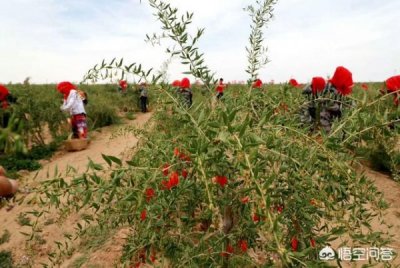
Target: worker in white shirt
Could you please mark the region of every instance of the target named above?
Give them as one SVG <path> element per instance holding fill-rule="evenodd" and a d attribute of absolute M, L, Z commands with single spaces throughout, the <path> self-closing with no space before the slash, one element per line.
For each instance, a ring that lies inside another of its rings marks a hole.
<path fill-rule="evenodd" d="M 87 103 L 87 96 L 83 91 L 78 90 L 76 86 L 69 82 L 62 82 L 57 85 L 57 91 L 63 94 L 64 98 L 64 104 L 59 108 L 63 111 L 69 112 L 71 116 L 71 123 L 73 135 L 73 138 L 82 139 L 87 139 L 87 128 L 86 113 L 84 105 Z"/>

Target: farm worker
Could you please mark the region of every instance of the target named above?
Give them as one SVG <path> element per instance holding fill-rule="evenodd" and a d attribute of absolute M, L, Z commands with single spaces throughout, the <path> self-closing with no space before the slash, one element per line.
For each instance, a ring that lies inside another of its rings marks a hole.
<path fill-rule="evenodd" d="M 252 88 L 260 88 L 258 89 L 262 88 L 262 81 L 260 79 L 256 79 L 256 81 L 255 79 L 252 85 Z"/>
<path fill-rule="evenodd" d="M 86 94 L 78 90 L 76 86 L 69 82 L 62 82 L 57 85 L 57 91 L 63 94 L 64 99 L 63 104 L 60 108 L 63 111 L 69 112 L 71 116 L 70 122 L 72 127 L 73 136 L 74 138 L 85 139 L 87 138 L 87 129 L 86 112 L 84 106 L 84 102 L 86 99 Z"/>
<path fill-rule="evenodd" d="M 397 106 L 399 106 L 400 88 L 400 75 L 396 75 L 398 76 L 393 76 L 389 78 L 385 81 L 383 86 L 381 90 L 379 91 L 383 94 L 390 93 L 388 94 L 393 94 L 394 98 L 394 104 Z"/>
<path fill-rule="evenodd" d="M 399 106 L 400 88 L 400 75 L 396 75 L 398 76 L 393 76 L 389 78 L 385 81 L 381 90 L 380 89 L 381 94 L 392 94 L 394 99 L 394 103 L 397 108 Z M 394 122 L 390 124 L 389 123 L 389 128 L 393 130 L 395 126 L 395 122 Z M 399 121 L 399 117 L 394 117 L 395 121 Z"/>
<path fill-rule="evenodd" d="M 118 90 L 123 93 L 126 93 L 127 87 L 128 89 L 128 84 L 126 80 L 121 80 L 120 79 L 119 84 Z"/>
<path fill-rule="evenodd" d="M 318 123 L 328 134 L 331 130 L 334 119 L 340 119 L 342 115 L 342 109 L 346 99 L 342 98 L 352 93 L 353 83 L 352 74 L 349 70 L 342 66 L 338 66 L 332 78 L 326 83 L 324 78 L 320 77 L 313 77 L 311 85 L 306 86 L 303 93 L 310 95 L 312 94 L 312 100 L 302 107 L 302 111 L 301 118 L 303 122 L 314 122 L 318 119 Z M 324 96 L 321 98 L 318 96 Z M 349 103 L 347 106 L 351 106 Z"/>
<path fill-rule="evenodd" d="M 349 70 L 342 66 L 337 67 L 333 76 L 329 81 L 329 86 L 326 92 L 335 94 L 335 99 L 339 98 L 340 101 L 335 101 L 333 105 L 329 109 L 332 115 L 339 118 L 342 116 L 342 109 L 343 105 L 350 107 L 353 105 L 351 100 L 343 98 L 351 94 L 354 86 L 352 74 Z"/>
<path fill-rule="evenodd" d="M 223 95 L 223 93 L 226 87 L 226 84 L 223 83 L 223 78 L 220 78 L 219 81 L 219 83 L 217 87 L 216 86 L 217 96 L 216 95 L 217 99 L 220 99 Z"/>
<path fill-rule="evenodd" d="M 1 117 L 1 127 L 5 129 L 8 125 L 9 120 L 11 116 L 11 113 L 8 108 L 9 108 L 9 104 L 14 103 L 16 103 L 17 100 L 18 99 L 11 95 L 9 91 L 5 86 L 0 84 L 0 111 L 3 111 L 0 113 Z"/>
<path fill-rule="evenodd" d="M 326 84 L 326 82 L 324 78 L 320 77 L 313 77 L 311 81 L 311 83 L 307 84 L 303 89 L 303 94 L 307 95 L 309 100 L 306 104 L 302 106 L 300 118 L 303 123 L 311 123 L 316 120 L 316 106 L 315 99 L 317 98 L 318 94 L 319 93 L 324 91 Z"/>
<path fill-rule="evenodd" d="M 335 118 L 340 118 L 341 114 L 341 108 L 340 103 L 335 100 L 331 100 L 329 97 L 325 97 L 326 94 L 332 90 L 332 86 L 328 83 L 327 84 L 323 77 L 313 77 L 311 83 L 307 85 L 303 90 L 303 94 L 307 94 L 309 100 L 306 104 L 302 106 L 300 118 L 303 123 L 316 123 L 323 129 L 328 133 L 331 131 L 331 127 L 333 122 Z"/>
<path fill-rule="evenodd" d="M 148 96 L 148 92 L 146 82 L 145 84 L 144 82 L 140 84 L 139 89 L 140 103 L 141 111 L 144 113 L 148 112 L 147 111 Z"/>
<path fill-rule="evenodd" d="M 190 80 L 187 78 L 183 78 L 181 81 L 180 85 L 181 91 L 180 89 L 180 94 L 182 95 L 185 106 L 187 106 L 189 109 L 192 105 L 192 94 Z"/>

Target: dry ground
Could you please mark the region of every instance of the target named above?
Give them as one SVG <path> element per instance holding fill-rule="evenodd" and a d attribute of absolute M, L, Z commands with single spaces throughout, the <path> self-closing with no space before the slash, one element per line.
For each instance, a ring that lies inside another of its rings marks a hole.
<path fill-rule="evenodd" d="M 13 255 L 14 261 L 17 266 L 28 267 L 41 267 L 40 262 L 46 262 L 48 253 L 50 253 L 55 246 L 53 241 L 62 241 L 64 233 L 73 232 L 75 224 L 81 217 L 77 214 L 73 214 L 59 223 L 55 213 L 51 213 L 44 218 L 43 231 L 40 236 L 30 243 L 26 242 L 26 237 L 20 232 L 30 233 L 31 228 L 20 224 L 23 220 L 21 216 L 24 212 L 31 211 L 34 206 L 26 204 L 20 205 L 11 203 L 10 205 L 0 209 L 0 237 L 6 229 L 12 234 L 8 242 L 0 245 L 0 250 L 10 250 Z M 89 147 L 85 150 L 77 152 L 67 152 L 61 151 L 54 156 L 51 160 L 44 164 L 42 169 L 38 172 L 30 173 L 20 179 L 20 195 L 26 195 L 26 200 L 29 199 L 29 191 L 35 187 L 40 181 L 46 179 L 48 174 L 52 176 L 57 169 L 62 175 L 66 172 L 69 166 L 73 166 L 78 174 L 85 172 L 89 159 L 96 163 L 105 164 L 101 154 L 116 156 L 123 159 L 127 160 L 132 150 L 136 145 L 139 140 L 130 133 L 114 137 L 116 133 L 121 126 L 111 126 L 103 128 L 99 131 L 95 131 L 90 134 L 91 140 Z M 152 113 L 138 114 L 135 120 L 129 122 L 126 124 L 138 127 L 143 127 L 150 118 Z M 110 258 L 106 258 L 106 260 L 99 262 L 105 264 L 101 267 L 109 267 Z M 110 242 L 122 245 L 121 239 L 114 239 Z M 123 231 L 117 231 L 116 237 L 123 237 Z M 94 251 L 93 262 L 102 257 L 97 257 Z M 113 259 L 118 259 L 118 254 L 113 254 Z M 113 246 L 106 242 L 105 247 Z"/>

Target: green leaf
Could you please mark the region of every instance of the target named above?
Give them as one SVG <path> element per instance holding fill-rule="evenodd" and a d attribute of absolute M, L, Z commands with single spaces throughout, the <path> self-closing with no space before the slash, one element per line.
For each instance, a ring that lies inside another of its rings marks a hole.
<path fill-rule="evenodd" d="M 83 207 L 88 204 L 88 203 L 90 200 L 92 196 L 92 192 L 90 191 L 88 191 L 85 196 L 84 202 L 83 203 L 81 207 Z"/>
<path fill-rule="evenodd" d="M 108 162 L 106 162 L 110 164 L 109 165 L 111 166 L 111 161 L 115 163 L 120 166 L 122 166 L 122 160 L 114 156 L 107 155 L 103 155 L 102 153 L 103 158 L 106 157 L 110 162 L 110 163 Z"/>
<path fill-rule="evenodd" d="M 246 130 L 246 129 L 249 125 L 250 120 L 249 119 L 249 115 L 247 115 L 245 120 L 243 122 L 240 128 L 239 134 L 239 138 L 241 138 L 244 134 Z"/>
<path fill-rule="evenodd" d="M 107 203 L 111 203 L 111 201 L 112 201 L 114 197 L 116 192 L 116 188 L 114 188 L 111 193 L 108 199 Z"/>
<path fill-rule="evenodd" d="M 265 144 L 265 141 L 261 138 L 255 133 L 249 133 L 249 137 L 253 140 L 252 141 L 258 144 Z"/>
<path fill-rule="evenodd" d="M 99 170 L 97 171 L 103 170 L 103 167 L 99 164 L 94 163 L 92 160 L 90 160 L 88 166 L 90 169 Z"/>
<path fill-rule="evenodd" d="M 121 67 L 123 63 L 123 59 L 122 57 L 120 61 L 117 66 L 117 67 Z"/>
<path fill-rule="evenodd" d="M 110 167 L 112 166 L 112 162 L 110 158 L 109 157 L 109 156 L 102 154 L 101 153 L 102 157 Z"/>
<path fill-rule="evenodd" d="M 136 195 L 138 195 L 134 192 L 131 193 L 122 200 L 127 201 L 135 201 L 136 199 Z"/>

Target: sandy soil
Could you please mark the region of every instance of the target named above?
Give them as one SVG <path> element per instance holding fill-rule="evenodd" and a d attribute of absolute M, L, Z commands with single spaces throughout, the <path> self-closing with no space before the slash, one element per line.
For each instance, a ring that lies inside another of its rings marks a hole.
<path fill-rule="evenodd" d="M 81 173 L 85 171 L 90 158 L 94 163 L 101 163 L 106 164 L 101 155 L 101 154 L 110 155 L 121 157 L 127 157 L 130 150 L 136 146 L 137 140 L 131 133 L 116 136 L 118 128 L 122 126 L 110 126 L 94 132 L 92 133 L 91 140 L 89 147 L 85 150 L 71 153 L 63 152 L 57 155 L 48 163 L 44 167 L 39 173 L 37 178 L 46 178 L 46 173 L 53 174 L 56 168 L 61 172 L 65 172 L 68 168 L 70 166 L 74 167 L 77 171 L 77 173 Z M 141 127 L 149 120 L 151 113 L 147 113 L 145 114 L 138 114 L 137 118 L 128 124 L 131 125 Z"/>
<path fill-rule="evenodd" d="M 385 211 L 383 215 L 384 225 L 376 217 L 371 223 L 371 228 L 373 231 L 385 233 L 389 232 L 392 236 L 392 242 L 386 247 L 393 249 L 396 254 L 400 254 L 400 184 L 391 179 L 390 176 L 373 170 L 368 166 L 360 164 L 356 169 L 360 174 L 363 174 L 373 181 L 379 192 L 383 193 L 384 198 L 389 207 Z M 369 263 L 366 261 L 356 261 L 354 262 L 342 262 L 342 268 L 359 267 Z M 400 256 L 387 264 L 391 265 L 386 267 L 400 267 Z M 348 236 L 344 235 L 343 240 L 348 239 Z M 334 242 L 333 248 L 338 249 Z M 381 264 L 376 267 L 385 267 Z M 352 245 L 346 245 L 346 247 L 352 247 Z M 388 230 L 388 225 L 391 228 Z M 334 241 L 337 243 L 341 241 Z"/>
<path fill-rule="evenodd" d="M 138 142 L 137 138 L 131 133 L 124 133 L 124 135 L 116 135 L 120 129 L 129 126 L 143 127 L 150 118 L 152 114 L 147 112 L 146 114 L 138 114 L 135 120 L 127 122 L 126 125 L 105 127 L 100 130 L 90 133 L 91 143 L 87 149 L 77 152 L 70 152 L 60 151 L 51 159 L 43 164 L 43 168 L 38 172 L 27 174 L 19 180 L 20 184 L 20 190 L 19 197 L 25 195 L 25 200 L 29 200 L 30 195 L 29 193 L 39 182 L 46 179 L 48 175 L 52 176 L 57 169 L 60 174 L 66 173 L 70 166 L 73 166 L 78 174 L 84 173 L 90 160 L 96 163 L 102 164 L 106 164 L 101 154 L 116 156 L 125 160 L 127 160 L 131 152 Z M 65 233 L 73 232 L 75 224 L 80 218 L 78 214 L 73 214 L 59 223 L 52 223 L 59 221 L 56 217 L 57 213 L 51 213 L 44 218 L 43 230 L 39 237 L 30 242 L 26 242 L 26 237 L 20 232 L 30 233 L 31 228 L 26 226 L 21 226 L 18 222 L 19 215 L 35 208 L 36 206 L 24 203 L 20 205 L 15 202 L 7 206 L 0 209 L 0 237 L 6 229 L 11 233 L 9 242 L 0 245 L 0 250 L 10 250 L 13 254 L 14 261 L 17 266 L 28 267 L 42 267 L 39 263 L 47 261 L 47 255 L 55 246 L 53 241 L 62 241 Z M 122 247 L 121 239 L 113 241 L 120 242 Z M 119 256 L 114 254 L 117 260 Z"/>
<path fill-rule="evenodd" d="M 392 267 L 400 267 L 400 183 L 393 180 L 387 175 L 379 172 L 374 171 L 370 168 L 363 165 L 360 169 L 366 176 L 372 180 L 379 191 L 383 193 L 385 199 L 389 206 L 387 210 L 385 210 L 384 219 L 386 225 L 391 226 L 390 232 L 393 236 L 392 241 L 389 246 L 391 248 L 399 255 L 392 263 L 391 261 Z M 372 229 L 378 231 L 386 232 L 387 230 L 385 225 L 381 225 L 379 221 L 374 221 L 372 224 Z"/>
<path fill-rule="evenodd" d="M 99 249 L 84 257 L 86 258 L 85 263 L 81 268 L 90 267 L 106 268 L 111 267 L 119 267 L 119 261 L 122 255 L 122 248 L 130 232 L 129 228 L 122 228 L 114 235 Z M 72 268 L 74 261 L 85 255 L 80 253 L 76 253 L 63 263 L 60 267 L 63 268 Z"/>
<path fill-rule="evenodd" d="M 372 179 L 379 191 L 383 193 L 386 200 L 390 207 L 385 211 L 385 215 L 384 219 L 387 224 L 392 226 L 392 232 L 394 236 L 391 245 L 400 255 L 400 184 L 394 181 L 387 175 L 374 171 L 367 167 L 363 167 L 363 171 L 368 178 Z M 378 223 L 376 223 L 376 227 L 379 228 Z"/>

